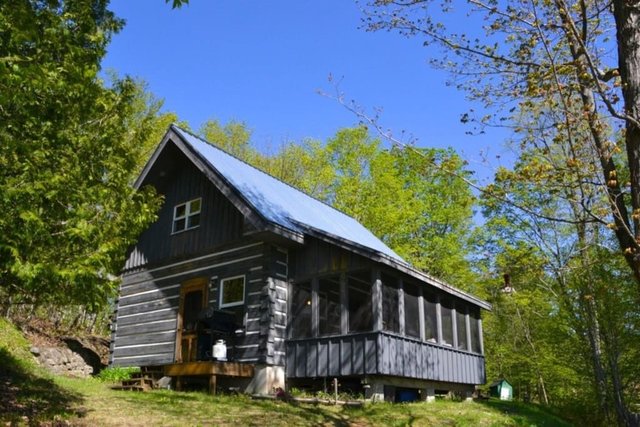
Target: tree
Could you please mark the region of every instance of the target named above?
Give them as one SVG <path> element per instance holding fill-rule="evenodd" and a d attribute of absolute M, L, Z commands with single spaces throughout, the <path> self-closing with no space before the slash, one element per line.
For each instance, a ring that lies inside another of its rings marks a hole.
<path fill-rule="evenodd" d="M 0 121 L 3 125 L 0 131 L 0 294 L 4 304 L 82 304 L 94 310 L 105 304 L 116 286 L 115 276 L 123 265 L 126 249 L 154 217 L 159 201 L 150 190 L 135 191 L 131 186 L 147 133 L 153 128 L 155 114 L 135 107 L 141 89 L 130 79 L 116 80 L 108 88 L 98 76 L 99 65 L 111 36 L 123 25 L 107 8 L 107 0 L 65 1 L 18 1 L 0 4 Z"/>
<path fill-rule="evenodd" d="M 562 138 L 556 139 L 554 144 L 543 144 L 548 135 L 542 130 L 531 134 L 521 142 L 523 150 L 512 170 L 500 170 L 490 191 L 483 200 L 487 219 L 486 228 L 488 259 L 498 260 L 491 270 L 494 275 L 507 272 L 517 280 L 516 293 L 505 300 L 517 307 L 524 294 L 528 297 L 516 312 L 525 313 L 533 307 L 540 307 L 540 303 L 528 298 L 541 290 L 548 306 L 535 324 L 522 323 L 514 333 L 535 336 L 563 337 L 578 349 L 573 358 L 582 362 L 582 370 L 556 352 L 568 352 L 562 345 L 549 346 L 547 351 L 535 354 L 534 363 L 540 363 L 552 353 L 552 360 L 564 360 L 564 369 L 574 369 L 588 385 L 593 394 L 582 393 L 568 400 L 583 401 L 580 405 L 595 408 L 589 415 L 593 423 L 597 412 L 603 424 L 617 419 L 621 424 L 634 425 L 636 418 L 630 409 L 637 398 L 634 391 L 640 381 L 637 371 L 622 362 L 635 355 L 640 344 L 638 337 L 637 309 L 632 305 L 635 298 L 632 273 L 623 266 L 623 258 L 615 255 L 615 244 L 607 238 L 606 227 L 593 219 L 590 213 L 608 209 L 608 199 L 595 185 L 579 185 L 594 167 L 590 161 L 593 157 L 588 144 L 577 145 Z M 488 348 L 505 342 L 498 321 L 487 326 L 498 326 L 497 333 L 489 328 L 488 342 L 491 336 L 497 343 L 488 344 Z M 580 168 L 566 168 L 566 152 L 571 152 Z M 501 305 L 506 298 L 496 298 L 496 317 L 501 318 Z M 589 130 L 574 128 L 576 134 Z M 566 394 L 566 390 L 558 390 L 554 393 Z M 558 221 L 558 214 L 562 214 L 563 221 Z M 563 323 L 566 329 L 556 329 Z M 522 274 L 528 268 L 531 272 Z"/>
<path fill-rule="evenodd" d="M 435 65 L 454 72 L 456 86 L 467 90 L 471 97 L 483 101 L 486 107 L 498 107 L 498 115 L 490 114 L 477 120 L 484 125 L 511 125 L 515 133 L 521 129 L 512 120 L 518 118 L 520 110 L 527 110 L 532 103 L 548 102 L 550 111 L 565 111 L 546 125 L 555 127 L 566 137 L 572 139 L 572 128 L 579 127 L 588 130 L 588 142 L 592 147 L 593 160 L 597 163 L 599 178 L 595 183 L 608 197 L 608 211 L 606 215 L 591 214 L 593 220 L 606 224 L 613 230 L 622 253 L 637 281 L 637 291 L 640 297 L 640 63 L 636 60 L 640 55 L 640 8 L 636 2 L 616 0 L 609 3 L 595 0 L 513 1 L 502 2 L 470 0 L 465 4 L 453 4 L 447 0 L 438 5 L 430 0 L 377 0 L 365 5 L 367 29 L 372 30 L 396 30 L 406 35 L 422 37 L 425 44 L 435 44 L 444 48 L 444 55 L 433 61 Z M 456 23 L 456 16 L 466 23 L 465 30 L 448 28 Z M 470 30 L 468 15 L 477 17 L 476 27 Z M 619 140 L 613 139 L 611 131 L 619 130 L 621 135 Z M 621 162 L 617 163 L 614 157 L 619 153 Z"/>

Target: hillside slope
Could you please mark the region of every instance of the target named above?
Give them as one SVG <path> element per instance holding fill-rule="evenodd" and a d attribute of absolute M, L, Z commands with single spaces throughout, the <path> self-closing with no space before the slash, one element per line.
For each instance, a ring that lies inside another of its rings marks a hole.
<path fill-rule="evenodd" d="M 29 351 L 29 341 L 12 325 L 0 317 L 0 424 L 17 425 L 30 425 L 135 426 L 159 425 L 164 426 L 209 425 L 322 425 L 393 426 L 416 425 L 443 426 L 562 426 L 567 424 L 537 406 L 492 401 L 481 403 L 440 401 L 430 404 L 421 403 L 405 404 L 377 404 L 355 409 L 331 406 L 292 404 L 274 401 L 256 401 L 244 396 L 211 396 L 201 393 L 183 393 L 161 390 L 145 393 L 124 392 L 111 390 L 108 385 L 95 379 L 76 379 L 52 376 L 39 369 Z"/>

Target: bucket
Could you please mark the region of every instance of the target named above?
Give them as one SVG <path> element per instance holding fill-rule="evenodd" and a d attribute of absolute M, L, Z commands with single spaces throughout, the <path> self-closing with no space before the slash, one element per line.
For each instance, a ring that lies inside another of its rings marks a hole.
<path fill-rule="evenodd" d="M 224 340 L 217 340 L 215 344 L 213 345 L 213 349 L 212 353 L 215 360 L 226 361 L 227 359 L 227 347 Z"/>

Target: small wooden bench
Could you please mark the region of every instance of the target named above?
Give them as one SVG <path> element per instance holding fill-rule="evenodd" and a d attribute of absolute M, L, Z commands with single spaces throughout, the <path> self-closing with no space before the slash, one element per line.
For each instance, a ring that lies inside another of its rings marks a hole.
<path fill-rule="evenodd" d="M 209 392 L 216 395 L 217 376 L 252 378 L 254 374 L 254 365 L 235 362 L 207 361 L 198 361 L 196 362 L 191 362 L 177 363 L 164 366 L 164 375 L 171 377 L 176 377 L 176 388 L 179 392 L 182 388 L 182 377 L 191 376 L 209 376 Z"/>

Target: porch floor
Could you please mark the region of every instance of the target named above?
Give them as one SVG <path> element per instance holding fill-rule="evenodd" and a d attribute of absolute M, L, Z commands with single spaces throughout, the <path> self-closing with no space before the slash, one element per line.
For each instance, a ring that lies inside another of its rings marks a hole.
<path fill-rule="evenodd" d="M 182 377 L 195 376 L 209 376 L 209 391 L 212 395 L 216 393 L 217 376 L 252 378 L 254 375 L 254 365 L 245 363 L 213 361 L 196 361 L 190 362 L 176 363 L 164 366 L 163 370 L 165 376 L 176 377 L 176 388 L 179 392 L 182 388 Z"/>

